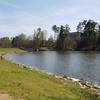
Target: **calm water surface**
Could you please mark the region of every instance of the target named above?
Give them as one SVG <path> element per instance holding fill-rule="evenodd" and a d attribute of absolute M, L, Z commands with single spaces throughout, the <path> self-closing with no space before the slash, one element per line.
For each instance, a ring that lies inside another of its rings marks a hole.
<path fill-rule="evenodd" d="M 42 70 L 47 70 L 45 71 L 51 72 L 57 74 L 63 74 L 71 77 L 78 78 L 91 81 L 94 82 L 99 82 L 100 84 L 100 52 L 74 52 L 76 51 L 72 52 L 73 51 L 69 52 L 62 52 L 48 51 L 46 51 L 44 52 L 25 53 L 20 54 L 12 53 L 6 55 L 9 57 L 13 60 L 17 62 L 25 64 L 31 66 L 36 67 Z"/>

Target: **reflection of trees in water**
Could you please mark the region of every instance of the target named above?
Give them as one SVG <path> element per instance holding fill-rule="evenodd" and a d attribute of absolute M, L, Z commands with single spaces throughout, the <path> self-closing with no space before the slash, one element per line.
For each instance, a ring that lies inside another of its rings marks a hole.
<path fill-rule="evenodd" d="M 49 72 L 61 74 L 67 75 L 78 78 L 82 78 L 94 81 L 94 80 L 98 81 L 100 80 L 99 78 L 100 74 L 99 69 L 100 71 L 100 63 L 99 58 L 100 60 L 100 55 L 96 54 L 96 53 L 91 55 L 91 53 L 87 54 L 89 53 L 85 52 L 87 53 L 83 52 L 73 52 L 75 51 L 71 52 L 72 51 L 68 52 L 58 52 L 50 51 L 47 51 L 43 52 L 37 52 L 29 54 L 21 55 L 17 56 L 19 55 L 13 54 L 12 59 L 14 59 L 20 62 L 22 62 L 28 65 L 34 66 L 39 68 L 40 69 L 45 70 Z"/>

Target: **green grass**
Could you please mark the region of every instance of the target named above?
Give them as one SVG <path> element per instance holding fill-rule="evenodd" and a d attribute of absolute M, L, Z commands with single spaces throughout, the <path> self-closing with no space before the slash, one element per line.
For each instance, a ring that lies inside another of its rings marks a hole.
<path fill-rule="evenodd" d="M 22 50 L 17 48 L 0 48 L 0 52 L 26 52 Z"/>
<path fill-rule="evenodd" d="M 56 79 L 55 77 L 47 75 L 43 73 L 33 70 L 31 70 L 27 68 L 22 68 L 18 65 L 5 60 L 1 60 L 3 61 L 0 61 L 0 92 L 4 92 L 9 94 L 15 98 L 19 100 L 19 98 L 24 98 L 26 100 L 99 100 L 97 96 L 97 95 L 92 92 L 88 90 L 81 89 L 78 84 L 74 83 L 73 82 L 69 80 L 65 81 L 66 80 Z M 15 48 L 14 50 L 16 51 Z M 5 49 L 4 51 L 6 51 Z M 13 51 L 12 49 L 11 51 Z"/>

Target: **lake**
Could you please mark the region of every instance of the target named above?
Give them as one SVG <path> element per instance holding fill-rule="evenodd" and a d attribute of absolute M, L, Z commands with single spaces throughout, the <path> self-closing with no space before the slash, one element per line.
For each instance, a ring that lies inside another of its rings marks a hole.
<path fill-rule="evenodd" d="M 16 53 L 11 53 L 7 54 L 8 57 L 13 60 L 17 62 L 31 66 L 38 68 L 42 70 L 47 70 L 45 71 L 50 72 L 52 73 L 61 75 L 63 74 L 67 76 L 86 80 L 93 82 L 99 82 L 100 84 L 100 52 L 82 52 L 72 51 L 64 52 L 48 51 L 43 51 L 41 52 L 25 53 L 18 54 Z"/>

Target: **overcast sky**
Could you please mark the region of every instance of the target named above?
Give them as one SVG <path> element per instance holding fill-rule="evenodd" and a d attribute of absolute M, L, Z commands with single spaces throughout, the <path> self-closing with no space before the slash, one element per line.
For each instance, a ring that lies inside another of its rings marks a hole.
<path fill-rule="evenodd" d="M 47 30 L 49 35 L 50 34 L 53 33 L 51 29 L 52 25 L 59 25 L 64 24 L 62 25 L 69 24 L 71 31 L 76 31 L 76 27 L 79 21 L 83 21 L 85 19 L 92 19 L 98 22 L 100 21 L 100 0 L 0 0 L 0 36 L 13 36 L 18 34 L 22 32 L 26 33 L 27 34 L 32 34 L 34 29 L 38 27 L 40 27 Z"/>

